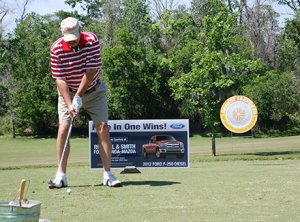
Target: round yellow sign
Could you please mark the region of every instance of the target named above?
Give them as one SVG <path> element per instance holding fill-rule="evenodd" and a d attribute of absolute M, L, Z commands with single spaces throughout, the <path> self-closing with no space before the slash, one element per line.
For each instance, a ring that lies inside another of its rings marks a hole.
<path fill-rule="evenodd" d="M 222 124 L 230 131 L 236 133 L 243 133 L 248 131 L 253 128 L 256 123 L 258 116 L 258 112 L 256 107 L 254 103 L 248 98 L 244 96 L 238 95 L 239 96 L 234 96 L 227 99 L 223 104 L 220 111 L 220 116 Z"/>

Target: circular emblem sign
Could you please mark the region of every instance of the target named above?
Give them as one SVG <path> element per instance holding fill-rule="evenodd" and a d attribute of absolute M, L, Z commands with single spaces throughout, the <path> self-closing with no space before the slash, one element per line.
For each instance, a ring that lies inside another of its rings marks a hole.
<path fill-rule="evenodd" d="M 257 109 L 254 103 L 248 98 L 247 97 L 238 95 L 239 96 L 234 96 L 227 99 L 223 104 L 220 111 L 220 116 L 222 124 L 230 131 L 236 133 L 243 133 L 248 131 L 252 129 L 256 122 L 257 121 L 258 113 Z"/>

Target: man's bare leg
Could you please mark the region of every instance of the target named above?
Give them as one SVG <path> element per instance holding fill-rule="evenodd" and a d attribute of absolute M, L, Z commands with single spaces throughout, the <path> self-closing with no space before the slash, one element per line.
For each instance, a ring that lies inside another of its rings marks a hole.
<path fill-rule="evenodd" d="M 59 126 L 58 132 L 56 145 L 56 149 L 58 165 L 59 165 L 62 155 L 66 140 L 68 132 L 70 125 L 69 125 L 65 123 L 61 123 Z M 59 167 L 57 173 L 62 173 L 66 174 L 67 164 L 68 159 L 70 151 L 70 141 L 69 141 L 65 151 L 63 159 L 60 166 Z"/>
<path fill-rule="evenodd" d="M 96 131 L 97 129 L 99 147 L 100 151 L 100 155 L 102 162 L 103 166 L 104 174 L 103 184 L 106 185 L 113 187 L 118 187 L 122 186 L 120 181 L 116 179 L 116 178 L 111 172 L 111 163 L 112 145 L 110 137 L 109 128 L 107 124 L 105 123 L 101 123 L 96 126 Z"/>
<path fill-rule="evenodd" d="M 49 181 L 48 185 L 50 189 L 66 187 L 68 184 L 66 175 L 67 163 L 70 151 L 70 145 L 69 141 L 64 152 L 64 156 L 62 157 L 63 152 L 69 129 L 70 125 L 65 123 L 61 123 L 59 126 L 58 130 L 56 146 L 56 153 L 57 157 L 58 167 L 54 181 L 50 180 Z M 61 158 L 63 158 L 62 161 L 61 160 L 60 162 Z"/>

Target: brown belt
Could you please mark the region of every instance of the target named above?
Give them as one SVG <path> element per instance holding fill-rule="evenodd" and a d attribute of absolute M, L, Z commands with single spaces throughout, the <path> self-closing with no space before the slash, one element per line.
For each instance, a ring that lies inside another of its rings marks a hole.
<path fill-rule="evenodd" d="M 96 91 L 96 89 L 100 82 L 98 80 L 97 83 L 94 85 L 96 86 L 94 86 L 85 92 L 84 95 L 88 95 L 95 91 Z M 70 88 L 70 91 L 74 93 L 76 93 L 76 90 Z"/>
<path fill-rule="evenodd" d="M 95 91 L 96 91 L 96 86 L 97 88 L 98 82 L 95 86 L 90 89 L 86 91 L 84 95 L 87 95 Z"/>

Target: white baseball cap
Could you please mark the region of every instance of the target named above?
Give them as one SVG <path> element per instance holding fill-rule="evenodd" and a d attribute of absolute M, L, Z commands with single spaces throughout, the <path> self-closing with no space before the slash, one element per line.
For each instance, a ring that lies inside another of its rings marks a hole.
<path fill-rule="evenodd" d="M 62 21 L 60 25 L 63 36 L 64 41 L 68 42 L 69 41 L 73 41 L 78 39 L 80 35 L 80 27 L 79 22 L 76 18 L 70 17 L 67 18 L 63 20 Z"/>

